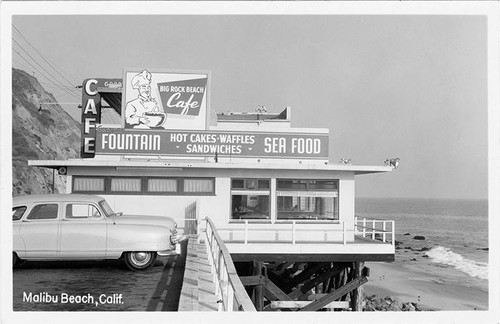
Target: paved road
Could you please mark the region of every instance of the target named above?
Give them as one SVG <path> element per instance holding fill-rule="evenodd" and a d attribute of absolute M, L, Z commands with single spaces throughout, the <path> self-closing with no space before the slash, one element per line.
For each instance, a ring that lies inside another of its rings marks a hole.
<path fill-rule="evenodd" d="M 158 258 L 152 268 L 145 271 L 135 272 L 128 270 L 121 261 L 37 262 L 25 262 L 13 271 L 13 301 L 14 311 L 177 311 L 184 272 L 187 240 L 181 246 L 181 255 Z"/>

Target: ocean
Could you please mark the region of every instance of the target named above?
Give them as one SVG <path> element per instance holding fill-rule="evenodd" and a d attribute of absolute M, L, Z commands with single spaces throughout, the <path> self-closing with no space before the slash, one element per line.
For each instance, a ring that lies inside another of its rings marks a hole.
<path fill-rule="evenodd" d="M 413 244 L 420 247 L 424 246 L 426 251 L 424 253 L 428 258 L 428 265 L 443 268 L 448 268 L 452 270 L 451 274 L 456 271 L 466 275 L 470 280 L 469 285 L 479 285 L 484 287 L 488 285 L 488 200 L 449 200 L 427 199 L 400 199 L 378 198 L 356 198 L 356 215 L 360 217 L 368 217 L 395 221 L 396 235 L 396 241 Z M 412 238 L 417 235 L 426 237 L 424 241 L 417 241 Z"/>

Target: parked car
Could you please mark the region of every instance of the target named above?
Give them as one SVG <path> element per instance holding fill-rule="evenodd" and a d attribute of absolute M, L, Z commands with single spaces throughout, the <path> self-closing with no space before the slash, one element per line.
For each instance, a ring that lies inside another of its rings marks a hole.
<path fill-rule="evenodd" d="M 171 218 L 158 216 L 132 216 L 115 213 L 102 197 L 91 195 L 64 194 L 66 195 L 35 195 L 14 197 L 12 213 L 13 221 L 13 262 L 14 266 L 19 260 L 68 260 L 113 259 L 123 258 L 129 269 L 136 270 L 148 269 L 154 262 L 158 255 L 168 255 L 178 253 L 179 247 L 177 240 L 177 224 Z"/>

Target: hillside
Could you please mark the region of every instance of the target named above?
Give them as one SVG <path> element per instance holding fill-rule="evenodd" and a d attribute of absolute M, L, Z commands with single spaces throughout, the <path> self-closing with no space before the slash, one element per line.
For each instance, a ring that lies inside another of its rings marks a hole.
<path fill-rule="evenodd" d="M 12 187 L 12 195 L 51 193 L 52 189 L 53 174 L 51 169 L 28 167 L 27 160 L 58 160 L 78 157 L 80 148 L 80 127 L 78 122 L 76 121 L 57 104 L 43 105 L 41 111 L 39 108 L 41 103 L 56 102 L 55 98 L 42 87 L 36 78 L 21 70 L 13 69 L 12 74 L 12 173 L 13 180 Z M 65 177 L 59 176 L 55 171 L 55 192 L 65 192 Z"/>

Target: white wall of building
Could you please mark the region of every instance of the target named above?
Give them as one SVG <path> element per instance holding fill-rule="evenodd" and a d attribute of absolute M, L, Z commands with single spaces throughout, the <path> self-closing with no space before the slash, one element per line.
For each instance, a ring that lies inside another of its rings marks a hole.
<path fill-rule="evenodd" d="M 342 222 L 346 224 L 348 242 L 354 239 L 354 172 L 311 170 L 273 170 L 265 169 L 261 170 L 235 169 L 192 169 L 186 168 L 177 170 L 145 168 L 119 169 L 112 167 L 73 167 L 68 170 L 68 175 L 103 176 L 138 176 L 215 177 L 215 195 L 192 196 L 134 195 L 102 195 L 114 210 L 126 214 L 132 214 L 162 216 L 167 216 L 176 220 L 180 227 L 184 227 L 185 208 L 197 200 L 199 204 L 199 217 L 210 217 L 219 229 L 241 229 L 245 226 L 243 221 L 231 221 L 231 178 L 267 178 L 272 179 L 281 178 L 304 179 L 339 179 L 339 222 L 328 223 L 328 228 L 342 231 Z M 250 221 L 251 226 L 268 228 L 272 226 L 277 229 L 288 229 L 292 226 L 290 221 L 278 221 L 274 224 L 265 224 L 255 225 Z M 318 233 L 318 238 L 332 240 L 343 240 L 342 233 Z M 271 213 L 276 213 L 275 182 L 271 180 Z M 317 222 L 305 225 L 303 220 L 300 226 L 312 229 L 320 229 L 325 228 L 325 223 Z M 262 231 L 262 238 L 277 238 L 276 233 Z M 301 239 L 301 235 L 311 236 L 311 232 L 302 234 L 298 233 L 297 239 Z M 225 234 L 221 231 L 222 238 L 228 238 L 229 232 Z M 69 179 L 68 192 L 71 192 L 71 179 Z"/>

